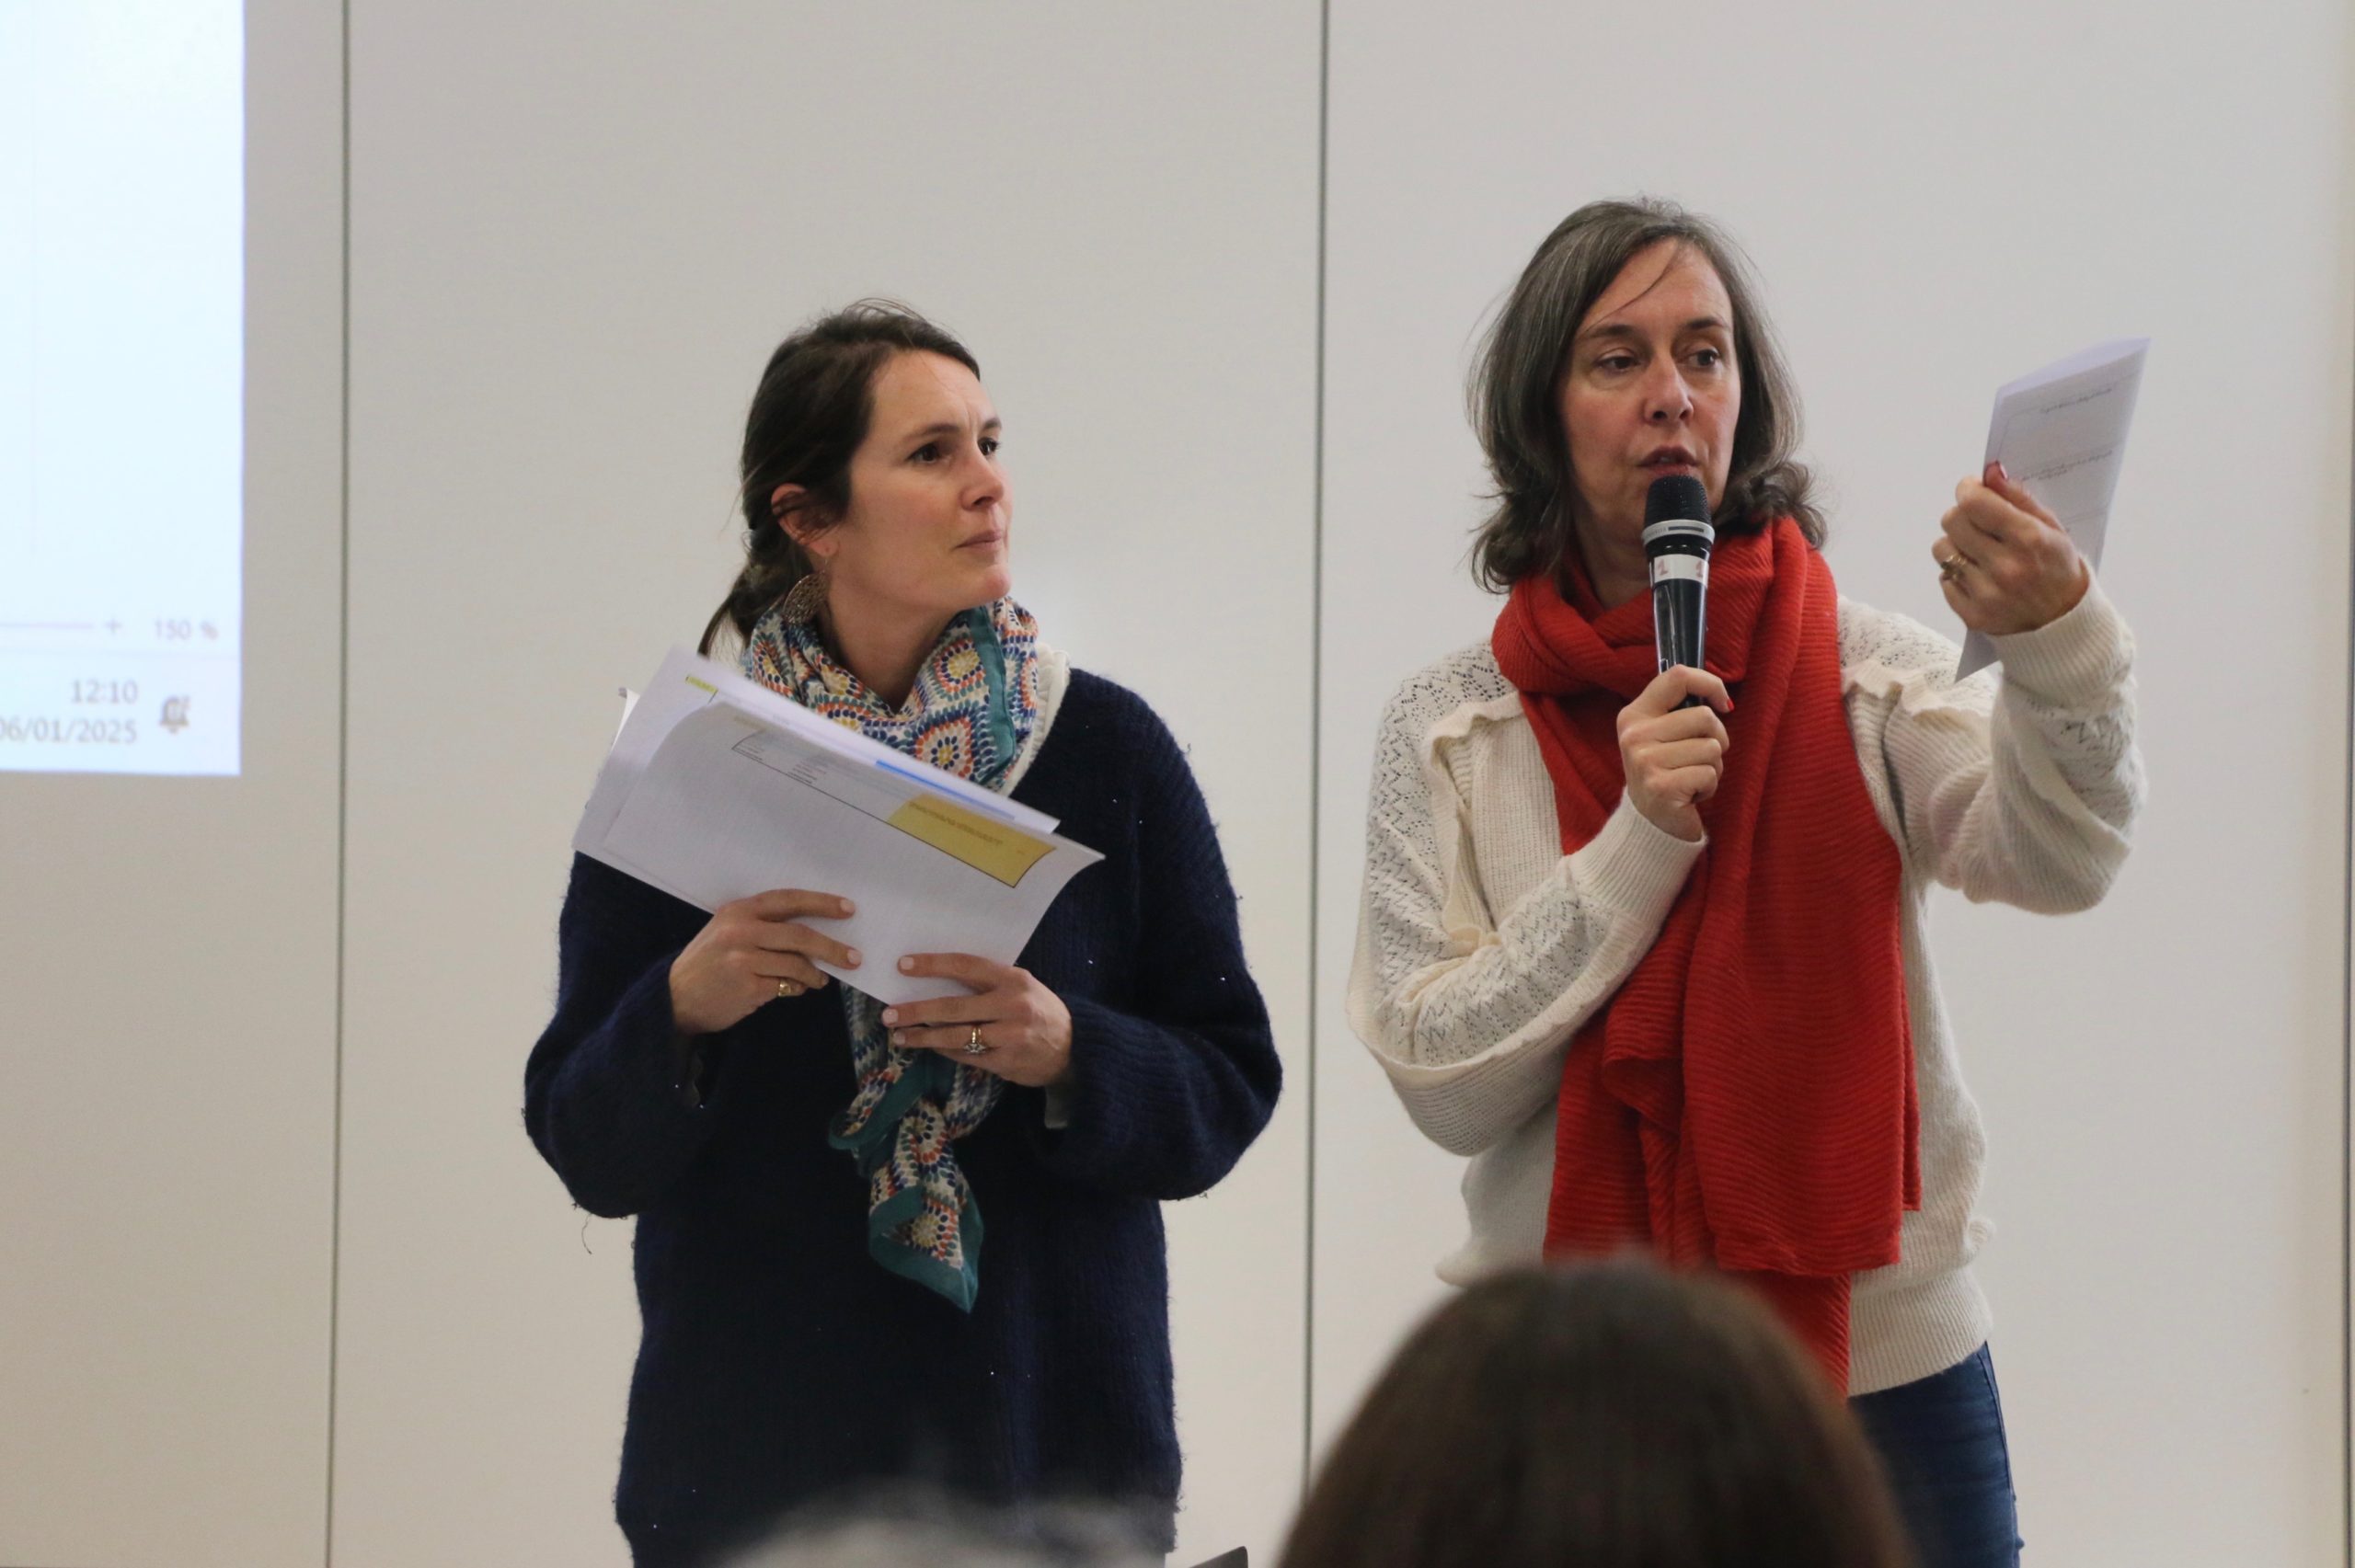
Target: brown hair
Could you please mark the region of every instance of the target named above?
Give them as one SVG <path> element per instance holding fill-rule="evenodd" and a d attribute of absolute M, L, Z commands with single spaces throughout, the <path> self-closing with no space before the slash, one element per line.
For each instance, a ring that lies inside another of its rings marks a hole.
<path fill-rule="evenodd" d="M 1793 456 L 1801 434 L 1798 395 L 1738 246 L 1712 222 L 1661 200 L 1592 201 L 1571 213 L 1540 244 L 1481 343 L 1467 391 L 1470 412 L 1492 475 L 1494 509 L 1476 532 L 1473 551 L 1476 578 L 1489 589 L 1505 590 L 1524 577 L 1554 571 L 1571 544 L 1574 484 L 1558 399 L 1570 345 L 1587 313 L 1634 257 L 1654 244 L 1669 240 L 1700 253 L 1717 272 L 1732 305 L 1735 361 L 1742 382 L 1729 477 L 1714 520 L 1721 532 L 1754 532 L 1780 515 L 1793 517 L 1811 544 L 1821 545 L 1826 527 L 1811 498 L 1811 475 Z"/>
<path fill-rule="evenodd" d="M 904 304 L 869 298 L 819 317 L 787 337 L 773 352 L 752 400 L 741 452 L 740 502 L 746 521 L 745 565 L 705 629 L 698 649 L 707 656 L 724 627 L 745 638 L 762 616 L 814 568 L 807 554 L 782 525 L 786 514 L 796 510 L 821 529 L 837 523 L 850 508 L 850 462 L 868 433 L 874 379 L 886 363 L 902 352 L 931 352 L 954 360 L 979 375 L 978 361 L 956 338 Z M 772 509 L 770 497 L 779 485 L 802 486 L 805 495 L 783 509 Z"/>
<path fill-rule="evenodd" d="M 1627 1262 L 1500 1275 L 1476 1285 L 1425 1320 L 1400 1350 L 1338 1439 L 1313 1484 L 1282 1557 L 1283 1568 L 1901 1568 L 1910 1561 L 1892 1502 L 1864 1435 L 1821 1374 L 1761 1304 L 1729 1287 Z"/>

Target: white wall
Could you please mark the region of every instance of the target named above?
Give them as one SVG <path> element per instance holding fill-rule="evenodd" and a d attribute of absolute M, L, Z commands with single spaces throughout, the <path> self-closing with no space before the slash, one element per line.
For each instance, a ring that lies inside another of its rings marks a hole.
<path fill-rule="evenodd" d="M 1719 215 L 1752 246 L 1807 395 L 1846 590 L 1944 624 L 1925 552 L 1946 491 L 1975 458 L 1996 382 L 2109 332 L 2158 339 L 2105 579 L 2138 629 L 2152 801 L 2128 875 L 2102 910 L 2061 923 L 1942 903 L 1941 968 L 1994 1146 L 1986 1202 L 2003 1232 L 1985 1259 L 2031 1547 L 2046 1562 L 2341 1562 L 2341 1162 L 2350 381 L 2355 381 L 2355 27 L 2327 0 L 2290 0 L 2218 26 L 2082 0 L 1933 16 L 1857 8 L 1687 10 L 1664 52 L 1657 15 L 1488 0 L 1446 10 L 1335 0 L 1327 59 L 1315 6 L 592 8 L 540 0 L 350 0 L 350 424 L 341 419 L 343 36 L 318 7 L 252 0 L 247 774 L 234 782 L 1 776 L 0 1562 L 187 1566 L 622 1561 L 609 1501 L 634 1334 L 626 1226 L 582 1221 L 521 1132 L 520 1064 L 546 1007 L 568 835 L 615 715 L 610 692 L 697 628 L 729 573 L 733 438 L 765 350 L 801 315 L 867 291 L 902 293 L 968 337 L 1011 429 L 1021 593 L 1078 661 L 1141 688 L 1189 742 L 1226 842 L 1292 1078 L 1279 1121 L 1226 1188 L 1170 1212 L 1188 1496 L 1179 1562 L 1244 1539 L 1268 1561 L 1297 1490 L 1304 1431 L 1327 1437 L 1435 1286 L 1429 1266 L 1457 1233 L 1456 1163 L 1419 1142 L 1340 1020 L 1373 715 L 1400 675 L 1486 630 L 1494 610 L 1459 569 L 1480 475 L 1460 402 L 1469 341 L 1540 235 L 1580 200 L 1644 188 Z M 1317 271 L 1320 69 L 1330 66 L 1327 264 Z M 349 612 L 340 516 L 350 438 Z M 1319 286 L 1327 367 L 1317 452 Z"/>
<path fill-rule="evenodd" d="M 1414 1311 L 1434 1294 L 1429 1265 L 1461 1232 L 1449 1162 L 1419 1143 L 1341 1020 L 1372 724 L 1390 686 L 1419 661 L 1485 634 L 1495 611 L 1458 569 L 1480 472 L 1459 395 L 1472 337 L 1553 223 L 1584 200 L 1640 190 L 1675 197 L 1726 222 L 1752 250 L 1809 406 L 1812 457 L 1832 487 L 1832 563 L 1848 594 L 1947 626 L 1927 552 L 1955 480 L 1975 468 L 1995 384 L 2097 338 L 2146 331 L 2156 339 L 2103 577 L 2139 634 L 2142 718 L 2153 794 L 2128 873 L 2102 910 L 2064 922 L 1941 901 L 1933 940 L 1993 1149 L 1984 1205 L 2002 1230 L 1984 1260 L 2028 1543 L 2041 1562 L 2337 1562 L 2342 1530 L 2340 1129 L 2350 382 L 2355 381 L 2349 12 L 2324 2 L 2263 6 L 2220 36 L 2212 18 L 2179 8 L 1999 3 L 1944 12 L 1700 5 L 1664 23 L 1658 11 L 1499 3 L 1435 11 L 1343 2 L 1332 23 L 1321 811 L 1314 1425 L 1327 1438 Z"/>

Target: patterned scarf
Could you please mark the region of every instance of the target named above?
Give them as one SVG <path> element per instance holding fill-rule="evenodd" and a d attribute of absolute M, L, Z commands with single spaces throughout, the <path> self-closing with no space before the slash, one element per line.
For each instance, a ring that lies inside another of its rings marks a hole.
<path fill-rule="evenodd" d="M 1555 1179 L 1545 1239 L 1548 1255 L 1594 1255 L 1644 1243 L 1676 1266 L 1717 1268 L 1761 1292 L 1844 1389 L 1848 1367 L 1849 1276 L 1897 1262 L 1901 1213 L 1920 1206 L 1917 1096 L 1900 942 L 1902 863 L 1870 803 L 1843 704 L 1835 587 L 1828 566 L 1788 519 L 1760 533 L 1720 538 L 1711 563 L 1708 665 L 1735 692 L 1721 787 L 1700 809 L 1710 839 L 1648 951 L 1568 1052 L 1558 1104 Z M 1500 671 L 1519 689 L 1555 789 L 1563 851 L 1574 852 L 1600 830 L 1625 791 L 1614 716 L 1657 673 L 1648 595 L 1605 612 L 1574 568 L 1567 595 L 1544 576 L 1517 584 L 1492 639 Z"/>
<path fill-rule="evenodd" d="M 852 1154 L 869 1185 L 869 1254 L 884 1267 L 933 1289 L 970 1312 L 976 1296 L 982 1227 L 977 1202 L 951 1146 L 982 1122 L 1002 1094 L 1004 1080 L 932 1051 L 891 1047 L 877 1000 L 846 985 L 841 989 L 856 1079 L 856 1092 L 832 1130 L 831 1142 Z M 1039 707 L 1035 621 L 1009 598 L 956 616 L 921 668 L 906 704 L 895 712 L 827 651 L 814 619 L 789 618 L 782 604 L 753 626 L 741 660 L 745 673 L 822 715 L 917 759 L 1000 791 L 1036 720 Z"/>

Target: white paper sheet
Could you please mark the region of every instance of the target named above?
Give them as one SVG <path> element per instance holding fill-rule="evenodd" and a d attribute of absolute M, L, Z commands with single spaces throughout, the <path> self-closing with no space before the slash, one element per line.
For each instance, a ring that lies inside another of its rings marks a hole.
<path fill-rule="evenodd" d="M 858 971 L 819 967 L 889 1003 L 963 993 L 955 982 L 901 976 L 896 962 L 912 953 L 964 953 L 1011 964 L 1070 877 L 1102 856 L 1053 832 L 1056 819 L 860 736 L 718 664 L 676 648 L 627 713 L 575 834 L 575 849 L 706 910 L 773 888 L 801 888 L 848 897 L 858 913 L 819 927 L 863 954 Z"/>
<path fill-rule="evenodd" d="M 2098 567 L 2149 345 L 2147 338 L 2101 343 L 2009 383 L 1997 393 L 1983 463 L 2001 462 L 2008 475 L 2052 512 L 2090 564 Z M 1957 679 L 1967 677 L 1998 658 L 1992 639 L 1975 631 L 1967 635 Z"/>

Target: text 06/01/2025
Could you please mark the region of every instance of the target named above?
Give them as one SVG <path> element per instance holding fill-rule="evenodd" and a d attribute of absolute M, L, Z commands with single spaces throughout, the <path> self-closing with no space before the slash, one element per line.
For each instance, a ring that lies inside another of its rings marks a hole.
<path fill-rule="evenodd" d="M 138 738 L 137 721 L 129 719 L 0 715 L 0 744 L 44 744 L 80 745 L 136 744 Z"/>

